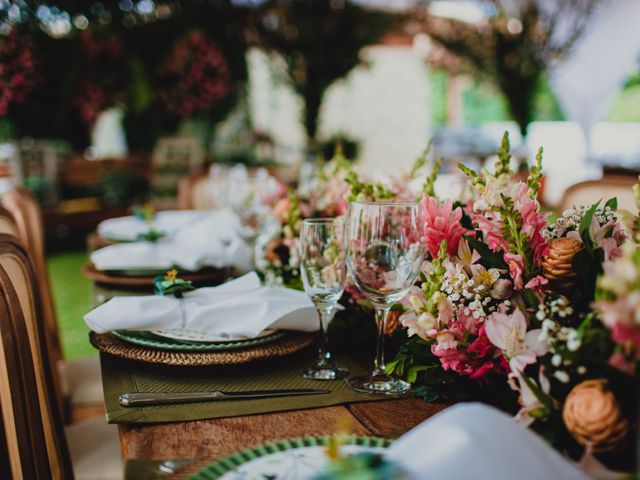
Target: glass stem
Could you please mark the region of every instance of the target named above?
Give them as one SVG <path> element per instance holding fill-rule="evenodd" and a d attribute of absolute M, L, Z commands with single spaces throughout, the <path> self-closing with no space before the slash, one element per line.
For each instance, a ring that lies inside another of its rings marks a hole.
<path fill-rule="evenodd" d="M 328 327 L 329 322 L 331 321 L 334 314 L 334 306 L 329 306 L 317 304 L 316 308 L 318 312 L 318 316 L 320 325 L 320 331 L 321 337 L 318 352 L 318 359 L 317 366 L 326 366 L 331 365 L 331 354 L 328 347 L 328 335 L 326 326 Z"/>
<path fill-rule="evenodd" d="M 388 312 L 390 311 L 390 306 L 375 305 L 375 315 L 377 331 L 376 352 L 374 363 L 374 367 L 373 376 L 386 375 L 385 369 L 384 348 L 385 329 Z"/>

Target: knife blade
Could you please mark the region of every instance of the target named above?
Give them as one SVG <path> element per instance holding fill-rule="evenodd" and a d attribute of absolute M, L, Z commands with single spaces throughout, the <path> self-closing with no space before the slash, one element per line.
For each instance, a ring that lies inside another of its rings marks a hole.
<path fill-rule="evenodd" d="M 286 389 L 284 390 L 264 390 L 237 392 L 223 391 L 218 390 L 203 392 L 180 392 L 176 393 L 164 392 L 159 392 L 145 393 L 141 392 L 133 393 L 125 393 L 119 397 L 119 404 L 126 407 L 153 405 L 163 405 L 207 401 L 211 401 L 268 398 L 274 397 L 293 396 L 326 394 L 331 392 L 331 390 L 317 389 Z"/>

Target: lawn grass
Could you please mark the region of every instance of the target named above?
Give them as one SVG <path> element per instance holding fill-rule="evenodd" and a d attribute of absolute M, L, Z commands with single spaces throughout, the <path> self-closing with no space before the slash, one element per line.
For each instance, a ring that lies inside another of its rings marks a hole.
<path fill-rule="evenodd" d="M 65 358 L 70 359 L 97 354 L 96 350 L 90 344 L 88 338 L 89 330 L 82 317 L 92 308 L 92 283 L 81 275 L 80 268 L 87 260 L 87 254 L 85 250 L 54 253 L 48 256 L 48 264 L 50 280 L 56 309 L 59 327 L 61 334 Z"/>

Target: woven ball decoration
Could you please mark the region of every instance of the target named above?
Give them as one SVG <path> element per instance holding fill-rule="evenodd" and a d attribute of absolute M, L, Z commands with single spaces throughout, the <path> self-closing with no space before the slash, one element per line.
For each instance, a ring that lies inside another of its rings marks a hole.
<path fill-rule="evenodd" d="M 574 387 L 566 398 L 563 408 L 562 415 L 567 429 L 579 444 L 590 447 L 596 452 L 604 452 L 616 450 L 627 435 L 630 427 L 628 419 L 623 415 L 618 402 L 614 394 L 608 387 L 608 381 L 604 379 L 595 379 L 582 382 Z"/>
<path fill-rule="evenodd" d="M 541 264 L 543 276 L 555 287 L 561 290 L 566 291 L 575 287 L 577 282 L 577 273 L 573 270 L 572 261 L 574 257 L 583 247 L 583 243 L 574 238 L 561 237 L 553 239 L 549 242 L 549 247 L 548 252 L 543 259 Z"/>

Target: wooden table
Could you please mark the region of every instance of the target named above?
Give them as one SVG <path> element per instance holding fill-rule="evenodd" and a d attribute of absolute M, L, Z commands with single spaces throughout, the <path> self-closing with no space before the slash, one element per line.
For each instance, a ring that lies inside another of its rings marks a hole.
<path fill-rule="evenodd" d="M 391 399 L 387 401 L 367 402 L 313 409 L 166 424 L 118 425 L 122 459 L 127 460 L 147 460 L 192 459 L 197 460 L 177 473 L 178 478 L 203 467 L 212 461 L 218 460 L 239 450 L 267 442 L 299 437 L 335 434 L 339 425 L 351 424 L 350 433 L 356 435 L 395 438 L 448 406 L 444 404 L 429 404 L 417 399 L 409 397 L 401 399 Z"/>

